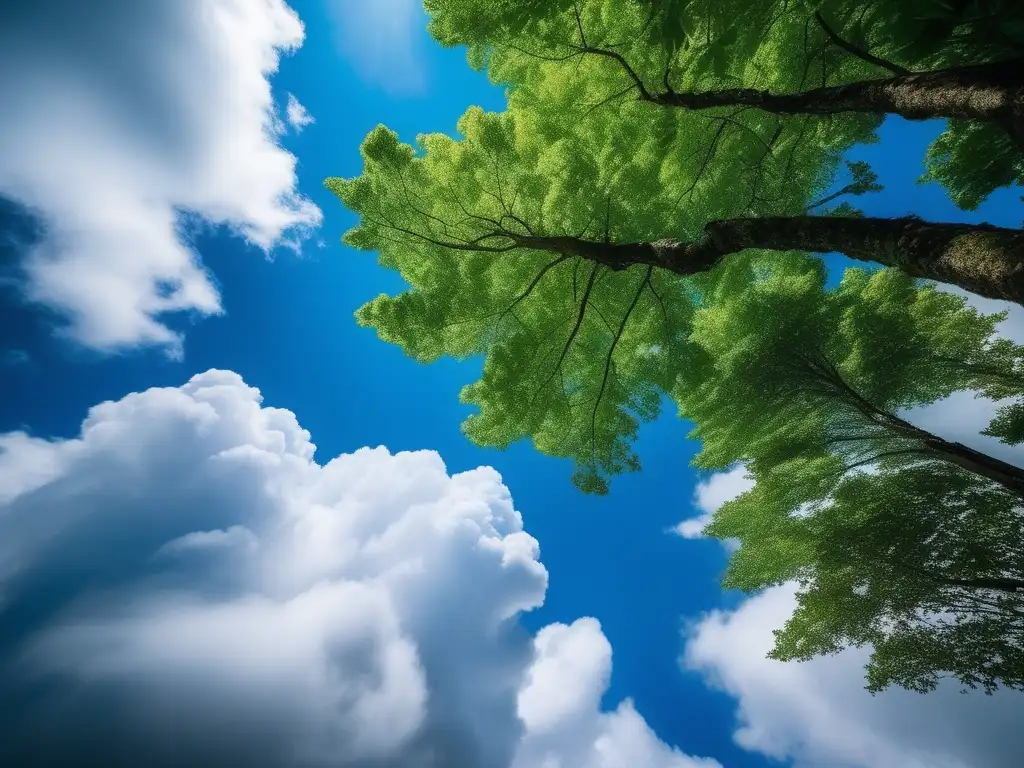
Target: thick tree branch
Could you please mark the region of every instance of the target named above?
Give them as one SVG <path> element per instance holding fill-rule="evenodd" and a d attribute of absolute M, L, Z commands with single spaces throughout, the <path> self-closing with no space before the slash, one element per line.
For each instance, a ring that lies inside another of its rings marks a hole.
<path fill-rule="evenodd" d="M 750 106 L 778 115 L 833 115 L 842 113 L 895 114 L 910 120 L 945 118 L 970 119 L 993 123 L 1005 130 L 1019 147 L 1024 148 L 1024 83 L 1018 73 L 1024 69 L 1024 61 L 1018 60 L 960 67 L 817 88 L 795 93 L 777 93 L 751 88 L 732 88 L 698 92 L 640 92 L 639 99 L 666 107 L 698 110 L 738 106 Z"/>
<path fill-rule="evenodd" d="M 637 90 L 639 100 L 667 107 L 700 110 L 737 106 L 750 106 L 778 115 L 831 115 L 847 113 L 894 114 L 909 120 L 944 118 L 972 119 L 997 124 L 1024 150 L 1024 80 L 1019 73 L 1024 70 L 1024 60 L 1018 59 L 916 73 L 910 72 L 860 50 L 843 41 L 841 47 L 894 73 L 894 77 L 817 88 L 793 93 L 776 93 L 754 88 L 730 88 L 696 92 L 678 92 L 668 87 L 659 92 L 651 91 L 637 72 L 623 55 L 614 50 L 587 44 L 572 46 L 579 54 L 604 57 L 617 63 Z"/>
<path fill-rule="evenodd" d="M 1024 231 L 981 224 L 930 223 L 915 217 L 885 218 L 825 216 L 796 216 L 725 219 L 707 223 L 702 237 L 693 241 L 666 240 L 628 243 L 607 243 L 566 236 L 529 236 L 509 235 L 519 246 L 581 256 L 617 270 L 636 264 L 653 265 L 685 276 L 711 270 L 728 255 L 748 249 L 825 253 L 838 252 L 854 259 L 896 268 L 911 276 L 956 285 L 982 296 L 1024 304 Z"/>
<path fill-rule="evenodd" d="M 825 385 L 820 392 L 824 395 L 846 403 L 870 422 L 881 428 L 875 439 L 905 441 L 910 440 L 916 445 L 903 449 L 892 450 L 858 462 L 848 468 L 869 464 L 884 456 L 915 453 L 945 462 L 992 481 L 1024 500 L 1024 470 L 1018 467 L 954 441 L 949 441 L 919 427 L 874 403 L 846 381 L 839 369 L 821 352 L 814 355 L 796 354 L 794 359 L 804 372 Z"/>
<path fill-rule="evenodd" d="M 468 239 L 444 240 L 389 222 L 367 218 L 367 221 L 429 244 L 458 251 L 504 253 L 520 248 L 551 251 L 566 256 L 578 256 L 617 271 L 638 264 L 665 269 L 680 275 L 691 275 L 711 270 L 727 256 L 747 249 L 840 253 L 857 260 L 897 268 L 910 276 L 955 285 L 982 296 L 1024 304 L 1024 231 L 983 224 L 936 223 L 913 217 L 888 218 L 825 216 L 794 216 L 723 219 L 706 223 L 703 236 L 690 242 L 671 239 L 647 242 L 617 243 L 568 235 L 525 234 L 499 228 Z M 484 244 L 491 239 L 507 241 L 501 245 Z"/>

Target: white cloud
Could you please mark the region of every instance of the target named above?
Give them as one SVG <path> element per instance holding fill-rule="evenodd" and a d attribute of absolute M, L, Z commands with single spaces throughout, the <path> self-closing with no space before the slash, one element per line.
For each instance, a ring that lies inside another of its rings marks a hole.
<path fill-rule="evenodd" d="M 384 448 L 362 449 L 319 465 L 313 458 L 315 448 L 290 411 L 261 406 L 260 394 L 229 371 L 207 371 L 179 388 L 152 389 L 93 407 L 76 440 L 50 441 L 16 433 L 0 435 L 0 654 L 1 764 L 17 764 L 29 748 L 37 760 L 68 765 L 88 750 L 94 765 L 122 764 L 125 760 L 181 765 L 420 767 L 455 764 L 469 768 L 617 768 L 708 768 L 661 743 L 628 701 L 609 714 L 598 709 L 611 670 L 611 649 L 594 619 L 547 627 L 535 640 L 517 623 L 518 614 L 542 603 L 548 576 L 498 474 L 488 467 L 450 476 L 437 454 L 427 451 L 391 455 Z"/>
<path fill-rule="evenodd" d="M 302 131 L 306 126 L 315 122 L 315 120 L 305 107 L 301 104 L 293 94 L 287 94 L 286 117 L 288 123 L 297 133 Z"/>
<path fill-rule="evenodd" d="M 873 696 L 864 689 L 863 668 L 869 652 L 859 648 L 801 663 L 773 661 L 765 658 L 774 642 L 772 630 L 781 627 L 795 608 L 794 588 L 788 585 L 769 589 L 730 612 L 716 611 L 696 625 L 687 644 L 684 660 L 686 667 L 703 672 L 711 682 L 737 698 L 739 727 L 734 738 L 740 746 L 779 760 L 793 760 L 798 768 L 891 768 L 1010 768 L 1019 764 L 1019 735 L 1024 724 L 1024 713 L 1017 693 L 1000 692 L 990 697 L 980 693 L 961 694 L 956 683 L 925 695 L 894 688 Z"/>
<path fill-rule="evenodd" d="M 694 758 L 672 749 L 659 740 L 636 710 L 630 700 L 623 701 L 614 712 L 600 713 L 600 700 L 610 680 L 612 661 L 612 650 L 596 619 L 579 619 L 571 625 L 553 624 L 542 629 L 535 638 L 536 657 L 518 698 L 519 713 L 526 726 L 526 733 L 512 768 L 673 768 L 722 768 L 716 760 Z"/>
<path fill-rule="evenodd" d="M 712 474 L 708 479 L 697 484 L 694 496 L 694 505 L 701 513 L 698 517 L 682 520 L 672 530 L 677 534 L 687 539 L 704 538 L 703 530 L 710 523 L 715 512 L 725 503 L 753 488 L 754 482 L 743 465 L 738 465 L 729 470 Z M 735 548 L 735 543 L 730 540 L 725 543 L 728 549 Z"/>
<path fill-rule="evenodd" d="M 425 84 L 426 59 L 421 46 L 427 19 L 420 0 L 328 0 L 336 25 L 336 37 L 339 48 L 364 79 L 393 94 L 406 94 L 420 92 Z"/>
<path fill-rule="evenodd" d="M 163 313 L 181 311 L 211 314 L 221 312 L 219 292 L 181 231 L 180 211 L 227 226 L 261 249 L 296 242 L 320 220 L 320 210 L 296 192 L 295 157 L 278 146 L 269 76 L 276 71 L 280 54 L 301 46 L 304 28 L 283 0 L 48 0 L 22 4 L 0 24 L 0 96 L 5 108 L 0 127 L 0 194 L 15 199 L 43 219 L 45 238 L 25 255 L 27 297 L 61 311 L 68 321 L 67 332 L 77 341 L 102 351 L 153 343 L 177 352 L 182 339 L 165 325 Z"/>

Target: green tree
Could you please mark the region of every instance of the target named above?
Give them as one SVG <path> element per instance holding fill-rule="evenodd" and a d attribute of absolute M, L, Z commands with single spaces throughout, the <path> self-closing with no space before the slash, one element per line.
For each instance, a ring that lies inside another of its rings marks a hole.
<path fill-rule="evenodd" d="M 941 674 L 955 674 L 967 685 L 1019 680 L 1012 658 L 1019 564 L 1014 553 L 972 533 L 974 525 L 1011 533 L 1024 491 L 1022 469 L 915 426 L 903 411 L 969 389 L 1004 403 L 987 431 L 1009 443 L 1024 440 L 1022 348 L 993 336 L 998 317 L 978 315 L 959 298 L 919 284 L 919 277 L 950 283 L 986 296 L 1024 303 L 1024 232 L 991 226 L 863 217 L 846 198 L 878 190 L 877 179 L 864 164 L 848 164 L 849 181 L 834 191 L 841 155 L 854 143 L 871 140 L 885 108 L 812 109 L 811 99 L 878 91 L 920 101 L 923 88 L 943 110 L 985 92 L 1004 105 L 1018 94 L 996 52 L 1007 28 L 978 3 L 942 17 L 942 41 L 924 47 L 890 18 L 886 34 L 875 27 L 888 7 L 893 18 L 914 18 L 924 0 L 894 4 L 639 2 L 616 0 L 541 3 L 440 0 L 428 3 L 435 35 L 447 43 L 469 43 L 471 59 L 510 87 L 509 109 L 499 116 L 472 107 L 458 124 L 461 137 L 422 135 L 414 148 L 380 126 L 363 142 L 363 174 L 326 183 L 360 219 L 344 240 L 400 273 L 410 288 L 397 296 L 381 295 L 358 310 L 357 320 L 420 361 L 484 356 L 483 374 L 461 397 L 478 408 L 463 428 L 477 444 L 502 447 L 529 436 L 540 451 L 574 460 L 578 487 L 604 493 L 611 475 L 640 468 L 632 447 L 639 422 L 654 418 L 667 395 L 696 426 L 701 466 L 714 469 L 743 461 L 758 481 L 754 491 L 722 508 L 710 532 L 744 541 L 728 572 L 731 585 L 751 589 L 798 578 L 804 601 L 849 581 L 854 596 L 898 566 L 881 530 L 915 546 L 889 598 L 878 588 L 855 619 L 816 613 L 799 629 L 799 611 L 776 651 L 780 658 L 801 658 L 864 642 L 875 643 L 872 684 L 926 688 Z M 930 162 L 962 204 L 992 189 L 992 173 L 961 174 L 963 135 L 975 136 L 970 152 L 999 141 L 1000 163 L 1016 175 L 1013 114 L 919 111 L 907 116 L 956 115 Z M 824 265 L 809 253 L 834 252 L 890 269 L 848 272 L 838 289 L 827 291 Z M 983 664 L 971 644 L 980 638 L 1007 660 Z M 860 518 L 840 514 L 860 493 L 871 499 Z M 986 625 L 958 601 L 964 595 L 995 617 Z M 805 100 L 798 110 L 765 99 L 795 94 Z M 690 27 L 665 32 L 672 7 Z M 915 636 L 936 646 L 927 653 L 904 646 Z M 921 634 L 952 615 L 946 636 Z M 870 573 L 858 572 L 857 547 L 863 547 Z M 944 512 L 927 521 L 926 509 L 939 503 Z M 906 510 L 907 520 L 890 520 L 891 510 Z M 829 536 L 846 537 L 831 551 Z"/>
<path fill-rule="evenodd" d="M 569 0 L 497 3 L 481 0 L 427 0 L 433 35 L 445 45 L 468 44 L 471 62 L 511 89 L 511 100 L 559 99 L 563 109 L 635 98 L 655 109 L 707 110 L 716 116 L 727 113 L 743 124 L 750 111 L 763 110 L 778 116 L 799 116 L 810 125 L 851 112 L 898 115 L 910 119 L 951 118 L 949 127 L 928 151 L 926 180 L 940 181 L 959 205 L 973 209 L 995 188 L 1024 180 L 1024 32 L 1024 6 L 1012 0 L 906 0 L 889 4 L 867 0 L 822 0 L 759 2 L 748 0 Z"/>
<path fill-rule="evenodd" d="M 463 399 L 481 408 L 465 424 L 466 433 L 478 444 L 503 447 L 527 436 L 545 453 L 574 459 L 578 486 L 602 493 L 609 475 L 639 467 L 630 446 L 640 420 L 652 419 L 692 351 L 687 342 L 693 311 L 718 290 L 721 269 L 702 282 L 693 280 L 720 265 L 748 263 L 758 248 L 777 250 L 783 260 L 794 258 L 787 249 L 830 251 L 901 268 L 908 276 L 940 279 L 994 297 L 1024 300 L 1023 232 L 991 227 L 843 216 L 717 218 L 747 211 L 803 210 L 822 185 L 816 172 L 831 149 L 800 140 L 798 126 L 782 130 L 780 139 L 794 141 L 803 167 L 787 153 L 726 156 L 710 171 L 698 125 L 673 114 L 676 130 L 689 129 L 697 151 L 665 163 L 660 140 L 623 123 L 613 135 L 589 126 L 573 131 L 554 121 L 563 138 L 534 111 L 511 110 L 499 116 L 472 109 L 460 121 L 461 142 L 439 134 L 419 138 L 420 153 L 383 127 L 372 132 L 363 145 L 364 171 L 356 180 L 330 179 L 327 184 L 361 220 L 344 238 L 353 247 L 379 251 L 381 264 L 399 270 L 411 289 L 395 297 L 381 296 L 359 310 L 358 320 L 421 361 L 485 354 L 483 377 L 463 391 Z M 754 198 L 713 192 L 729 177 L 758 186 Z M 852 183 L 862 192 L 873 183 L 863 174 Z"/>
<path fill-rule="evenodd" d="M 724 585 L 749 591 L 789 581 L 798 582 L 797 609 L 777 635 L 771 657 L 788 662 L 836 653 L 847 647 L 871 647 L 866 686 L 873 692 L 895 685 L 922 692 L 932 691 L 941 680 L 952 677 L 965 686 L 992 692 L 999 686 L 1024 690 L 1024 521 L 1019 497 L 970 473 L 934 461 L 896 470 L 850 474 L 833 487 L 826 503 L 796 479 L 813 480 L 817 468 L 797 458 L 758 475 L 755 489 L 723 507 L 708 532 L 742 541 L 732 557 Z"/>
<path fill-rule="evenodd" d="M 990 433 L 1009 443 L 1018 442 L 1021 414 L 1016 398 L 1024 394 L 1024 348 L 995 334 L 995 325 L 1004 315 L 979 315 L 961 298 L 929 287 L 919 287 L 902 272 L 848 270 L 836 290 L 826 290 L 826 272 L 818 261 L 796 258 L 768 266 L 741 262 L 727 268 L 723 281 L 729 286 L 693 312 L 690 363 L 679 369 L 672 394 L 683 416 L 697 424 L 692 436 L 702 441 L 697 466 L 720 469 L 742 461 L 756 473 L 794 459 L 811 461 L 828 456 L 838 477 L 865 465 L 882 465 L 894 470 L 926 461 L 941 461 L 985 478 L 1024 500 L 1024 470 L 918 428 L 900 414 L 906 409 L 935 402 L 957 391 L 973 391 L 996 401 L 1006 401 Z"/>
<path fill-rule="evenodd" d="M 696 463 L 716 470 L 742 462 L 755 481 L 755 488 L 721 507 L 706 530 L 709 535 L 741 541 L 725 575 L 724 586 L 750 592 L 791 581 L 799 582 L 797 611 L 777 636 L 774 659 L 803 659 L 869 644 L 868 687 L 875 691 L 894 684 L 926 692 L 947 676 L 990 691 L 999 685 L 1024 688 L 1024 469 L 916 427 L 902 411 L 968 389 L 1003 402 L 1003 423 L 1016 422 L 1016 434 L 1001 434 L 1006 443 L 1020 439 L 1019 397 L 1024 393 L 1024 348 L 993 334 L 1001 315 L 981 316 L 954 296 L 918 286 L 898 272 L 849 270 L 838 287 L 827 291 L 824 271 L 812 260 L 794 259 L 729 279 L 730 289 L 694 312 L 690 342 L 699 349 L 680 373 L 673 395 L 703 446 Z"/>

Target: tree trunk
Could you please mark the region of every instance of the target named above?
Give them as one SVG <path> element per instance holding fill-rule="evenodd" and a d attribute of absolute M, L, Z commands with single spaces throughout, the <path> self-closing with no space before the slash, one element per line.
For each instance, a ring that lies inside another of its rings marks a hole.
<path fill-rule="evenodd" d="M 775 93 L 749 88 L 736 88 L 694 93 L 659 92 L 642 94 L 640 99 L 664 106 L 695 110 L 734 106 L 749 106 L 779 115 L 827 115 L 845 112 L 895 114 L 911 120 L 942 118 L 974 119 L 994 123 L 1006 130 L 1018 147 L 1024 150 L 1024 59 L 1014 60 L 900 75 L 883 79 L 869 80 L 793 93 Z"/>
<path fill-rule="evenodd" d="M 801 369 L 819 383 L 827 386 L 818 393 L 846 402 L 864 417 L 866 421 L 885 430 L 889 434 L 882 436 L 869 433 L 863 437 L 852 439 L 873 440 L 890 438 L 913 441 L 918 446 L 892 451 L 881 451 L 878 456 L 913 453 L 951 464 L 995 483 L 1024 501 L 1024 469 L 971 448 L 961 443 L 947 440 L 914 424 L 906 419 L 877 405 L 846 381 L 835 364 L 823 356 L 818 360 L 801 355 L 797 358 Z"/>
<path fill-rule="evenodd" d="M 1024 580 L 1005 577 L 982 577 L 965 579 L 951 578 L 930 574 L 929 575 L 933 580 L 946 585 L 957 586 L 973 589 L 989 589 L 1013 593 L 1024 592 Z"/>
<path fill-rule="evenodd" d="M 962 468 L 974 474 L 992 480 L 1024 500 L 1024 470 L 1011 464 L 975 450 L 958 442 L 947 441 L 931 434 L 924 440 L 926 453 Z"/>
<path fill-rule="evenodd" d="M 585 240 L 573 237 L 515 236 L 517 246 L 537 248 L 585 258 L 619 270 L 635 264 L 653 265 L 686 276 L 710 270 L 727 255 L 748 249 L 791 250 L 822 253 L 837 252 L 854 259 L 896 268 L 911 276 L 951 284 L 981 296 L 1024 304 L 1024 231 L 992 226 L 927 222 L 916 217 L 888 218 L 821 216 L 798 216 L 731 219 L 708 222 L 702 239 L 691 243 L 674 240 L 619 244 Z"/>

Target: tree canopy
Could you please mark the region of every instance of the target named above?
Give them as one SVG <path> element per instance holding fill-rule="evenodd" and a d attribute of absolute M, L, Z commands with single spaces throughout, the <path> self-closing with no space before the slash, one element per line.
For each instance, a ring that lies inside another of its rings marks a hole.
<path fill-rule="evenodd" d="M 916 285 L 899 272 L 848 270 L 837 287 L 827 290 L 824 269 L 813 259 L 789 259 L 760 274 L 726 280 L 711 302 L 695 311 L 690 342 L 700 349 L 679 376 L 674 395 L 703 447 L 696 463 L 711 470 L 744 463 L 755 487 L 718 509 L 706 533 L 741 542 L 730 562 L 723 585 L 750 592 L 794 580 L 799 584 L 797 611 L 778 635 L 773 658 L 792 660 L 833 653 L 851 645 L 871 647 L 867 686 L 876 692 L 894 683 L 918 691 L 932 690 L 945 676 L 991 692 L 999 685 L 1024 688 L 1024 516 L 1024 470 L 914 426 L 904 411 L 964 390 L 1004 402 L 988 433 L 1008 443 L 1021 442 L 1024 348 L 995 334 L 1000 315 L 982 315 L 951 294 Z"/>
<path fill-rule="evenodd" d="M 948 128 L 927 151 L 925 179 L 941 182 L 959 206 L 973 210 L 994 189 L 1024 180 L 1024 110 L 1019 72 L 1024 54 L 1024 7 L 1012 0 L 904 0 L 895 3 L 866 0 L 724 0 L 553 0 L 549 2 L 484 2 L 480 0 L 427 0 L 431 32 L 444 45 L 468 45 L 471 63 L 486 70 L 494 81 L 510 86 L 510 100 L 557 102 L 568 111 L 639 99 L 647 105 L 646 115 L 665 108 L 720 105 L 705 118 L 711 123 L 728 109 L 735 126 L 762 119 L 752 107 L 771 109 L 772 95 L 805 94 L 816 88 L 816 98 L 777 101 L 784 114 L 801 114 L 810 131 L 825 121 L 831 129 L 854 108 L 874 112 L 876 121 L 887 112 L 912 118 L 951 117 Z M 1011 62 L 1006 68 L 976 70 L 974 79 L 955 74 L 960 68 Z M 966 105 L 982 91 L 989 95 L 972 107 Z"/>
<path fill-rule="evenodd" d="M 970 686 L 1023 685 L 1024 556 L 1019 548 L 1024 470 L 918 427 L 905 411 L 969 390 L 1002 404 L 986 432 L 1008 444 L 1024 443 L 1024 348 L 994 334 L 1000 315 L 983 315 L 921 278 L 1024 304 L 1024 230 L 862 215 L 850 200 L 881 188 L 869 166 L 840 162 L 850 146 L 872 140 L 884 116 L 951 119 L 928 153 L 926 178 L 941 181 L 959 206 L 973 208 L 998 186 L 1019 183 L 1024 173 L 1024 6 L 999 0 L 881 2 L 708 0 L 427 0 L 432 32 L 443 44 L 467 44 L 471 62 L 508 87 L 508 110 L 496 115 L 472 106 L 458 123 L 458 138 L 433 133 L 408 144 L 380 125 L 362 143 L 363 172 L 354 179 L 329 178 L 327 185 L 360 220 L 343 239 L 401 274 L 409 290 L 375 298 L 357 311 L 357 320 L 420 361 L 483 356 L 483 374 L 460 395 L 476 408 L 463 429 L 476 444 L 501 448 L 528 437 L 541 452 L 573 460 L 578 488 L 604 494 L 615 474 L 640 468 L 633 446 L 639 426 L 671 399 L 702 444 L 697 466 L 715 470 L 743 463 L 756 479 L 754 490 L 720 508 L 707 532 L 741 541 L 725 584 L 750 591 L 796 579 L 800 608 L 778 638 L 776 658 L 797 659 L 870 643 L 869 687 L 931 688 L 946 675 Z M 871 264 L 874 271 L 852 269 L 833 287 L 819 254 L 831 251 Z"/>
<path fill-rule="evenodd" d="M 499 115 L 473 108 L 459 121 L 460 141 L 444 135 L 420 136 L 417 150 L 381 126 L 363 142 L 364 173 L 356 179 L 330 179 L 328 185 L 361 220 L 344 238 L 353 247 L 379 251 L 381 264 L 399 270 L 411 289 L 397 296 L 380 296 L 359 311 L 358 320 L 424 363 L 445 355 L 462 358 L 485 354 L 483 378 L 463 391 L 463 399 L 481 409 L 464 426 L 478 444 L 503 447 L 527 436 L 544 452 L 576 461 L 576 484 L 588 490 L 605 492 L 609 475 L 639 467 L 630 446 L 640 421 L 653 418 L 691 352 L 686 343 L 692 313 L 722 278 L 714 273 L 702 282 L 691 277 L 714 269 L 727 253 L 741 265 L 757 255 L 747 245 L 783 251 L 789 246 L 818 251 L 841 250 L 856 258 L 888 260 L 915 276 L 947 277 L 942 265 L 967 266 L 969 278 L 986 237 L 1008 243 L 991 283 L 1024 300 L 1024 265 L 1013 261 L 1024 244 L 1024 233 L 1014 230 L 847 216 L 769 217 L 769 212 L 801 212 L 824 191 L 820 169 L 834 149 L 801 138 L 799 124 L 779 123 L 779 142 L 793 142 L 791 153 L 769 153 L 750 142 L 733 153 L 708 164 L 706 148 L 715 141 L 692 126 L 693 153 L 666 153 L 662 138 L 623 124 L 610 132 L 562 125 L 562 115 L 514 107 Z M 876 186 L 863 168 L 854 167 L 849 192 L 864 193 Z M 684 112 L 664 115 L 681 130 L 698 116 Z M 737 193 L 725 180 L 745 180 L 757 190 L 749 197 Z"/>
<path fill-rule="evenodd" d="M 481 408 L 466 424 L 467 435 L 482 445 L 506 446 L 529 435 L 541 451 L 577 460 L 577 483 L 589 490 L 604 490 L 604 476 L 638 466 L 629 446 L 640 419 L 653 419 L 674 375 L 664 358 L 649 353 L 654 347 L 681 355 L 674 338 L 687 330 L 693 289 L 668 271 L 652 268 L 612 269 L 595 261 L 538 248 L 510 248 L 494 234 L 496 226 L 525 235 L 535 232 L 587 236 L 597 243 L 655 239 L 669 233 L 697 236 L 708 219 L 753 208 L 801 210 L 824 186 L 816 174 L 820 156 L 830 150 L 798 139 L 799 128 L 779 140 L 793 142 L 790 156 L 762 158 L 764 151 L 738 133 L 732 150 L 711 167 L 701 156 L 707 145 L 690 115 L 667 113 L 662 117 L 682 143 L 688 129 L 696 150 L 667 156 L 664 137 L 621 125 L 611 136 L 598 134 L 598 122 L 560 138 L 544 120 L 559 122 L 560 117 L 512 111 L 493 115 L 473 107 L 458 123 L 462 141 L 439 134 L 419 137 L 418 151 L 381 126 L 363 143 L 364 172 L 357 179 L 327 181 L 346 206 L 360 214 L 360 224 L 344 236 L 350 246 L 379 251 L 381 264 L 398 270 L 411 288 L 397 297 L 381 296 L 359 310 L 358 320 L 421 361 L 486 354 L 483 378 L 463 391 L 463 398 Z M 760 194 L 750 198 L 710 194 L 722 173 L 758 186 Z M 748 169 L 751 162 L 783 166 L 777 173 Z"/>

